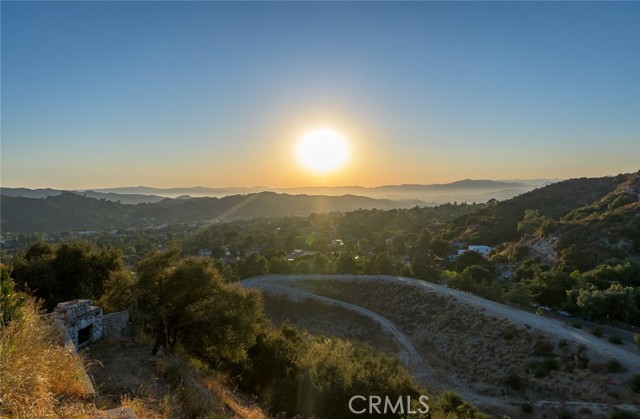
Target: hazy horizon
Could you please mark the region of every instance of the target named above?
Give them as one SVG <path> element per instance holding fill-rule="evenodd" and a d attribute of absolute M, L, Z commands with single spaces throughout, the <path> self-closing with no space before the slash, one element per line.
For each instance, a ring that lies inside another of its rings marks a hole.
<path fill-rule="evenodd" d="M 77 191 L 107 190 L 132 189 L 140 188 L 164 190 L 195 189 L 255 189 L 276 190 L 299 189 L 332 189 L 355 188 L 372 189 L 390 187 L 417 186 L 437 186 L 454 184 L 467 181 L 476 181 L 480 182 L 484 181 L 506 183 L 542 184 L 548 182 L 558 182 L 566 179 L 553 178 L 541 179 L 475 179 L 467 178 L 465 179 L 457 179 L 449 182 L 435 183 L 413 183 L 391 184 L 383 184 L 367 186 L 354 184 L 346 185 L 308 185 L 286 186 L 258 185 L 251 185 L 241 186 L 237 185 L 217 186 L 195 185 L 187 185 L 163 187 L 152 185 L 117 185 L 102 187 L 59 188 L 48 186 L 33 187 L 20 185 L 14 186 L 0 185 L 0 188 L 50 189 Z"/>
<path fill-rule="evenodd" d="M 2 2 L 2 127 L 1 185 L 5 187 L 93 189 L 139 185 L 167 188 L 200 185 L 213 188 L 269 186 L 273 188 L 443 184 L 465 179 L 563 179 L 635 172 L 640 163 L 640 3 L 454 2 L 302 2 Z M 319 140 L 322 145 L 338 138 L 332 148 L 313 147 L 301 158 L 301 140 L 320 129 L 327 131 Z"/>

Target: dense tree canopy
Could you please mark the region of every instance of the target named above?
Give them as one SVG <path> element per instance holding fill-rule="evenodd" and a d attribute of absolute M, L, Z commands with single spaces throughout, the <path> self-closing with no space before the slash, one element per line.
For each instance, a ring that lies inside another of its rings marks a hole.
<path fill-rule="evenodd" d="M 154 353 L 162 346 L 169 350 L 173 349 L 178 342 L 182 341 L 187 349 L 213 362 L 238 362 L 245 356 L 246 348 L 252 345 L 263 320 L 262 301 L 257 291 L 247 291 L 236 285 L 226 283 L 210 261 L 203 258 L 190 257 L 179 259 L 179 249 L 171 249 L 164 252 L 154 252 L 139 263 L 136 270 L 138 279 L 136 286 L 136 295 L 144 326 L 156 339 Z"/>
<path fill-rule="evenodd" d="M 111 248 L 100 248 L 87 242 L 66 242 L 56 245 L 40 242 L 33 244 L 26 252 L 23 257 L 18 259 L 14 266 L 13 276 L 17 282 L 33 291 L 35 295 L 44 299 L 46 308 L 52 308 L 58 303 L 80 298 L 97 299 L 102 296 L 105 284 L 112 273 L 123 270 L 124 266 L 121 251 Z"/>

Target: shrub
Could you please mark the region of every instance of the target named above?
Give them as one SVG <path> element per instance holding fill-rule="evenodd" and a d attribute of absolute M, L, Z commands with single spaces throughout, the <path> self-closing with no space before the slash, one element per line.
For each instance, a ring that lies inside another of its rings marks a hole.
<path fill-rule="evenodd" d="M 514 332 L 510 329 L 504 329 L 501 335 L 504 340 L 509 340 L 513 339 L 514 335 Z"/>
<path fill-rule="evenodd" d="M 602 337 L 603 333 L 600 327 L 595 327 L 597 328 L 593 329 L 592 334 L 597 337 Z"/>
<path fill-rule="evenodd" d="M 401 396 L 416 397 L 424 392 L 397 359 L 375 353 L 369 348 L 362 348 L 341 339 L 314 337 L 300 334 L 293 328 L 284 324 L 280 329 L 271 329 L 258 336 L 257 342 L 249 351 L 249 362 L 243 372 L 243 380 L 249 390 L 266 402 L 272 412 L 284 411 L 309 417 L 326 417 L 339 418 L 352 416 L 347 409 L 349 398 L 355 394 L 385 394 L 395 401 Z M 473 409 L 462 400 L 461 404 Z M 300 392 L 304 390 L 304 398 Z"/>
<path fill-rule="evenodd" d="M 634 339 L 636 343 L 639 347 L 640 349 L 640 333 L 636 333 L 638 334 L 635 334 Z"/>
<path fill-rule="evenodd" d="M 571 326 L 577 329 L 581 329 L 582 328 L 582 324 L 576 321 L 572 322 Z"/>
<path fill-rule="evenodd" d="M 538 340 L 534 345 L 534 354 L 538 356 L 553 356 L 553 345 L 550 343 L 542 340 Z"/>
<path fill-rule="evenodd" d="M 552 371 L 559 369 L 559 365 L 558 360 L 554 358 L 546 357 L 543 362 L 535 361 L 530 361 L 527 365 L 528 371 L 532 371 L 536 378 L 541 378 L 545 377 Z"/>
<path fill-rule="evenodd" d="M 613 413 L 611 417 L 611 419 L 636 419 L 640 418 L 640 416 L 632 412 L 621 410 L 616 408 Z"/>
<path fill-rule="evenodd" d="M 610 336 L 608 340 L 609 340 L 610 343 L 617 344 L 623 344 L 623 343 L 622 339 L 617 336 Z"/>
<path fill-rule="evenodd" d="M 632 378 L 631 383 L 631 387 L 634 392 L 639 393 L 640 393 L 640 374 L 635 374 Z"/>
<path fill-rule="evenodd" d="M 620 394 L 620 393 L 613 391 L 609 392 L 608 391 L 607 395 L 612 398 L 618 400 L 619 400 L 623 397 Z"/>
<path fill-rule="evenodd" d="M 439 397 L 436 403 L 436 411 L 440 411 L 444 412 L 446 417 L 450 417 L 449 413 L 453 414 L 453 417 L 460 417 L 472 419 L 473 418 L 485 418 L 486 416 L 465 401 L 461 396 L 456 393 L 448 390 Z"/>
<path fill-rule="evenodd" d="M 533 406 L 531 403 L 527 402 L 523 402 L 521 405 L 521 408 L 524 413 L 531 413 L 533 410 Z"/>
<path fill-rule="evenodd" d="M 553 370 L 558 370 L 559 368 L 559 364 L 556 358 L 545 358 L 542 367 L 549 372 Z"/>
<path fill-rule="evenodd" d="M 25 299 L 25 294 L 15 291 L 15 284 L 10 275 L 9 269 L 4 265 L 0 264 L 0 328 L 13 320 L 19 313 Z"/>
<path fill-rule="evenodd" d="M 522 387 L 522 382 L 521 378 L 518 374 L 514 373 L 510 373 L 506 378 L 505 380 L 505 384 L 514 390 L 518 390 Z"/>
<path fill-rule="evenodd" d="M 572 414 L 566 411 L 560 411 L 557 416 L 558 419 L 572 419 Z"/>
<path fill-rule="evenodd" d="M 621 364 L 616 360 L 615 359 L 611 359 L 606 363 L 606 367 L 609 372 L 614 373 L 619 372 L 623 369 L 622 368 Z"/>
<path fill-rule="evenodd" d="M 558 345 L 559 349 L 567 348 L 568 344 L 567 340 L 563 339 L 559 341 Z"/>

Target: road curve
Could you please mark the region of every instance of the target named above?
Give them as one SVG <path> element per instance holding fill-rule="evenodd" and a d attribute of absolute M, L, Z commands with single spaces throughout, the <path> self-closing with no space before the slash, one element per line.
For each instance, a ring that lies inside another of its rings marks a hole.
<path fill-rule="evenodd" d="M 486 314 L 505 318 L 512 322 L 521 326 L 530 326 L 552 336 L 577 342 L 586 345 L 588 349 L 604 357 L 616 359 L 631 370 L 640 370 L 640 355 L 633 350 L 617 346 L 595 336 L 583 330 L 570 328 L 567 324 L 552 318 L 542 317 L 532 313 L 482 298 L 465 292 L 448 288 L 444 286 L 412 278 L 378 275 L 279 275 L 272 274 L 246 279 L 241 281 L 242 286 L 250 288 L 259 288 L 271 291 L 277 290 L 288 295 L 297 294 L 316 299 L 329 303 L 339 305 L 352 311 L 356 311 L 373 319 L 393 333 L 402 349 L 401 357 L 416 365 L 424 364 L 422 359 L 410 340 L 389 320 L 363 307 L 289 287 L 285 284 L 275 284 L 296 279 L 301 280 L 326 279 L 344 281 L 369 281 L 373 280 L 411 284 L 427 292 L 435 292 L 440 295 L 453 297 L 459 302 L 484 310 Z"/>
<path fill-rule="evenodd" d="M 398 357 L 403 364 L 414 370 L 422 367 L 424 363 L 422 358 L 408 337 L 400 331 L 394 323 L 382 316 L 361 306 L 323 296 L 317 295 L 306 291 L 270 283 L 264 281 L 264 277 L 259 277 L 240 281 L 243 286 L 249 288 L 256 288 L 268 293 L 283 295 L 291 299 L 297 300 L 306 299 L 313 299 L 329 305 L 339 306 L 353 312 L 359 313 L 372 319 L 378 323 L 392 334 L 399 347 Z"/>

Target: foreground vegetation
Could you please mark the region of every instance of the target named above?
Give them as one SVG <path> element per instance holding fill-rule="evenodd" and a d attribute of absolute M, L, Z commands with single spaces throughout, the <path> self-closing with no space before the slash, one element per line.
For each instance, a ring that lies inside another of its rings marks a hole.
<path fill-rule="evenodd" d="M 227 384 L 257 396 L 261 405 L 268 411 L 322 418 L 352 417 L 347 404 L 353 395 L 386 395 L 392 400 L 410 397 L 415 405 L 419 396 L 427 393 L 397 359 L 340 339 L 317 337 L 302 333 L 290 326 L 273 327 L 264 317 L 261 295 L 226 282 L 208 260 L 194 257 L 181 258 L 177 249 L 152 253 L 138 264 L 134 276 L 121 269 L 111 271 L 100 296 L 101 303 L 112 310 L 125 308 L 130 310 L 139 336 L 152 336 L 156 342 L 151 352 L 170 357 L 181 351 L 190 359 L 197 361 L 202 371 L 228 376 Z M 63 349 L 53 337 L 47 337 L 54 333 L 52 326 L 39 316 L 31 299 L 21 296 L 26 302 L 6 316 L 8 324 L 3 332 L 2 352 L 3 378 L 3 384 L 11 385 L 12 390 L 3 389 L 3 405 L 7 412 L 19 412 L 25 408 L 14 400 L 22 400 L 24 405 L 37 406 L 45 399 L 55 401 L 45 413 L 31 415 L 41 417 L 59 415 L 71 402 L 81 418 L 89 408 L 80 402 L 82 391 L 69 380 L 81 375 L 81 362 L 75 354 Z M 484 416 L 454 393 L 447 393 L 439 399 L 432 397 L 432 412 L 467 417 L 480 417 Z M 32 379 L 45 386 L 42 390 L 27 394 L 31 379 L 20 374 L 28 370 L 17 366 L 33 366 L 31 350 L 41 352 L 48 364 L 29 369 Z M 170 363 L 161 368 L 166 376 L 173 376 L 172 381 L 178 382 L 184 363 Z M 212 411 L 198 403 L 191 411 L 192 416 L 205 417 Z M 135 399 L 125 398 L 123 402 L 136 405 Z M 185 398 L 184 388 L 177 386 L 176 390 Z M 137 409 L 148 409 L 143 402 L 137 404 Z M 13 293 L 12 299 L 17 299 L 20 293 Z M 77 261 L 81 267 L 85 257 Z M 165 414 L 174 415 L 165 409 Z"/>
<path fill-rule="evenodd" d="M 14 306 L 9 321 L 0 329 L 0 361 L 1 369 L 0 392 L 1 412 L 7 417 L 35 418 L 58 417 L 83 418 L 87 417 L 94 411 L 84 403 L 84 397 L 88 395 L 82 381 L 83 371 L 82 361 L 78 356 L 61 345 L 60 333 L 48 319 L 42 317 L 37 304 L 31 299 L 25 298 L 19 306 Z M 7 282 L 3 280 L 3 294 L 8 297 Z M 6 314 L 6 305 L 1 310 Z"/>

